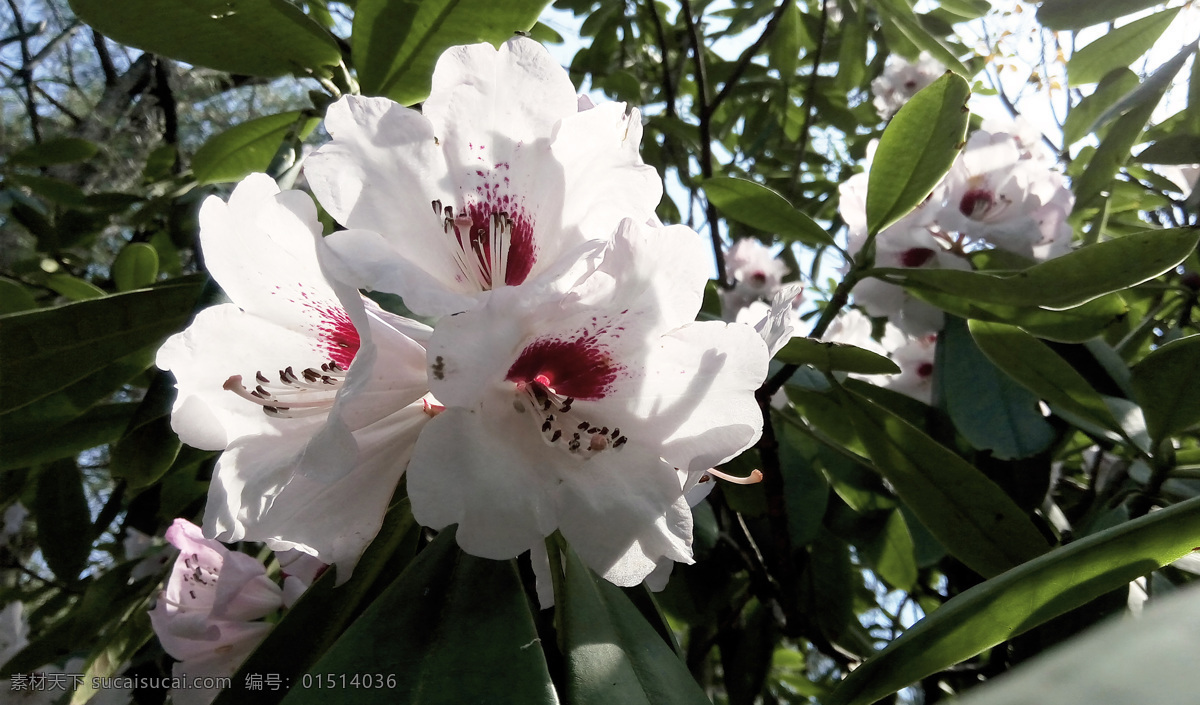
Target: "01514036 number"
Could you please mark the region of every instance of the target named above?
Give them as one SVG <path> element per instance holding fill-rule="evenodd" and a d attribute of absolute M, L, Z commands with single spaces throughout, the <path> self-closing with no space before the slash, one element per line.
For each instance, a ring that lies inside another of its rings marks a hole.
<path fill-rule="evenodd" d="M 353 688 L 372 689 L 395 688 L 397 682 L 394 674 L 306 674 L 301 677 L 300 684 L 303 689 L 318 689 Z"/>

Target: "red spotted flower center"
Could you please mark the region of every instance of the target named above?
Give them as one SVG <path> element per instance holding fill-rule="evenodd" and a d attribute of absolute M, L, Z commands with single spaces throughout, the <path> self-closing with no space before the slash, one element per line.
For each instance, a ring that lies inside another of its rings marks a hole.
<path fill-rule="evenodd" d="M 520 413 L 532 413 L 543 437 L 550 445 L 564 445 L 569 452 L 586 457 L 611 448 L 621 448 L 629 439 L 617 428 L 587 418 L 578 410 L 572 410 L 576 401 L 594 401 L 606 398 L 621 369 L 612 359 L 605 347 L 594 337 L 583 336 L 567 340 L 555 338 L 536 340 L 524 348 L 508 371 L 505 380 L 512 383 L 517 394 L 513 402 L 514 409 Z"/>

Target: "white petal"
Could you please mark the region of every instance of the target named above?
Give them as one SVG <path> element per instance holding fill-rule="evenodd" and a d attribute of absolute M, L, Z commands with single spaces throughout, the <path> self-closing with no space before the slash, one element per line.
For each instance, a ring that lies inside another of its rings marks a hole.
<path fill-rule="evenodd" d="M 422 525 L 437 529 L 458 523 L 457 542 L 464 552 L 495 560 L 515 557 L 550 534 L 558 526 L 549 493 L 558 481 L 552 470 L 540 463 L 547 450 L 527 420 L 515 414 L 486 416 L 478 412 L 459 408 L 448 408 L 428 423 L 419 437 L 409 466 L 407 485 L 415 519 Z"/>
<path fill-rule="evenodd" d="M 156 365 L 176 376 L 178 391 L 172 414 L 172 427 L 188 445 L 208 450 L 221 450 L 238 437 L 263 433 L 284 433 L 294 427 L 296 420 L 268 417 L 259 405 L 251 403 L 222 387 L 232 375 L 240 375 L 247 387 L 253 388 L 256 371 L 277 380 L 279 370 L 292 366 L 297 369 L 320 365 L 329 360 L 328 353 L 317 338 L 302 332 L 279 326 L 227 304 L 202 310 L 186 330 L 170 337 L 158 351 Z"/>
<path fill-rule="evenodd" d="M 664 558 L 692 563 L 691 550 L 692 521 L 690 509 L 681 494 L 673 468 L 655 456 L 654 449 L 632 444 L 617 453 L 601 453 L 580 464 L 570 472 L 564 473 L 565 482 L 559 487 L 561 510 L 559 521 L 562 534 L 586 564 L 611 582 L 623 586 L 637 585 L 656 568 L 658 561 Z"/>

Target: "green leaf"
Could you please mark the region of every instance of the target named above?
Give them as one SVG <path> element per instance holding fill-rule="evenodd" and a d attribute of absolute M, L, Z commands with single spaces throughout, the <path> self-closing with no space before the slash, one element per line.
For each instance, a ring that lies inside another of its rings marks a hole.
<path fill-rule="evenodd" d="M 909 291 L 913 295 L 961 318 L 1003 322 L 1018 326 L 1038 337 L 1059 342 L 1079 343 L 1089 340 L 1102 333 L 1105 329 L 1128 313 L 1128 308 L 1118 294 L 1108 294 L 1077 307 L 1056 311 L 1032 307 L 1018 307 L 972 301 L 944 292 L 914 288 Z"/>
<path fill-rule="evenodd" d="M 1041 414 L 1036 396 L 1003 373 L 984 355 L 972 339 L 965 322 L 959 317 L 948 317 L 937 348 L 937 361 L 934 367 L 947 409 L 956 429 L 977 449 L 991 451 L 994 457 L 1002 459 L 1027 458 L 1045 450 L 1057 439 L 1057 433 Z"/>
<path fill-rule="evenodd" d="M 232 677 L 232 687 L 222 690 L 212 705 L 274 705 L 286 696 L 287 690 L 249 690 L 245 686 L 249 674 L 279 674 L 285 683 L 302 684 L 302 677 L 334 643 L 367 606 L 373 593 L 392 583 L 414 556 L 422 529 L 413 519 L 408 498 L 403 498 L 390 507 L 379 532 L 369 545 L 346 583 L 335 588 L 335 570 L 327 569 L 287 612 L 284 617 Z"/>
<path fill-rule="evenodd" d="M 454 527 L 446 528 L 361 615 L 293 688 L 283 702 L 287 705 L 381 704 L 454 705 L 469 702 L 528 704 L 558 702 L 515 561 L 496 561 L 469 556 L 457 548 Z M 340 677 L 351 678 L 356 674 L 395 675 L 395 685 L 368 689 L 341 687 Z M 304 687 L 305 679 L 327 679 L 331 673 L 339 684 L 334 688 Z"/>
<path fill-rule="evenodd" d="M 1172 341 L 1153 351 L 1133 367 L 1131 381 L 1135 395 L 1145 414 L 1148 430 L 1155 446 L 1168 435 L 1191 428 L 1200 422 L 1200 366 L 1200 335 L 1192 335 Z"/>
<path fill-rule="evenodd" d="M 891 483 L 897 494 L 947 550 L 971 569 L 986 577 L 991 577 L 1042 554 L 1047 548 L 1046 541 L 1032 522 L 1003 490 L 959 456 L 941 445 L 899 416 L 850 391 L 841 391 L 840 400 L 877 469 Z"/>
<path fill-rule="evenodd" d="M 889 18 L 902 35 L 920 49 L 928 52 L 954 73 L 964 78 L 972 76 L 972 72 L 967 69 L 949 47 L 922 25 L 908 3 L 903 0 L 879 0 L 876 6 L 880 12 Z"/>
<path fill-rule="evenodd" d="M 781 471 L 783 475 L 789 534 L 794 547 L 803 547 L 813 542 L 819 533 L 829 496 L 829 484 L 814 463 L 816 453 L 802 450 L 814 443 L 790 423 L 777 423 L 776 428 L 782 448 L 780 455 Z"/>
<path fill-rule="evenodd" d="M 1067 115 L 1063 125 L 1064 142 L 1068 145 L 1074 144 L 1089 134 L 1099 123 L 1099 118 L 1106 113 L 1111 106 L 1140 85 L 1137 74 L 1128 69 L 1112 71 L 1102 79 L 1093 93 L 1080 100 Z"/>
<path fill-rule="evenodd" d="M 549 0 L 513 0 L 506 2 L 482 0 L 359 0 L 356 7 L 351 44 L 361 90 L 366 95 L 382 95 L 408 106 L 428 97 L 434 65 L 441 54 L 451 46 L 487 42 L 498 44 L 512 37 L 514 31 L 528 31 L 534 24 Z"/>
<path fill-rule="evenodd" d="M 618 587 L 594 575 L 564 542 L 560 554 L 550 545 L 551 569 L 555 584 L 557 626 L 565 663 L 566 683 L 565 700 L 573 705 L 621 703 L 625 705 L 711 705 L 680 659 Z"/>
<path fill-rule="evenodd" d="M 9 183 L 28 187 L 32 193 L 52 203 L 71 208 L 77 208 L 83 206 L 86 200 L 86 196 L 81 189 L 73 184 L 54 178 L 24 174 L 10 174 L 6 176 Z"/>
<path fill-rule="evenodd" d="M 151 347 L 144 347 L 120 358 L 94 373 L 62 390 L 14 411 L 0 415 L 0 466 L 4 466 L 4 458 L 8 453 L 6 443 L 26 441 L 50 432 L 79 417 L 105 398 L 121 388 L 127 382 L 153 364 L 155 349 Z"/>
<path fill-rule="evenodd" d="M 0 413 L 19 408 L 43 398 L 89 376 L 133 350 L 158 343 L 181 327 L 190 318 L 203 284 L 201 280 L 179 280 L 162 286 L 57 307 L 0 317 L 0 355 L 5 361 L 5 374 L 0 377 Z"/>
<path fill-rule="evenodd" d="M 1144 128 L 1157 104 L 1156 100 L 1146 102 L 1117 119 L 1104 136 L 1081 175 L 1072 182 L 1079 208 L 1096 205 L 1111 190 L 1113 180 L 1120 168 L 1128 161 L 1133 146 L 1138 142 Z"/>
<path fill-rule="evenodd" d="M 1082 538 L 957 595 L 895 640 L 885 649 L 850 673 L 836 690 L 827 705 L 868 705 L 910 684 L 967 659 L 1154 570 L 1189 553 L 1200 534 L 1200 498 L 1196 498 Z"/>
<path fill-rule="evenodd" d="M 1037 13 L 1037 20 L 1049 29 L 1066 30 L 1080 29 L 1096 24 L 1109 21 L 1141 10 L 1159 4 L 1158 0 L 1044 0 Z"/>
<path fill-rule="evenodd" d="M 121 435 L 137 407 L 137 403 L 115 403 L 98 406 L 67 422 L 42 432 L 16 438 L 0 445 L 0 471 L 30 466 L 63 458 L 69 458 L 85 450 L 108 443 Z M 7 415 L 1 419 L 8 421 Z"/>
<path fill-rule="evenodd" d="M 1067 63 L 1067 68 L 1069 83 L 1074 86 L 1097 82 L 1112 70 L 1131 66 L 1139 57 L 1150 49 L 1174 19 L 1181 8 L 1177 7 L 1160 11 L 1108 32 L 1081 49 L 1076 50 Z"/>
<path fill-rule="evenodd" d="M 1073 252 L 1018 272 L 1005 274 L 939 269 L 872 269 L 873 275 L 895 284 L 924 287 L 974 301 L 1022 307 L 1039 307 L 1059 311 L 1075 307 L 1107 294 L 1136 286 L 1174 268 L 1194 250 L 1200 240 L 1200 231 L 1182 228 L 1139 232 L 1117 239 L 1083 247 Z"/>
<path fill-rule="evenodd" d="M 123 433 L 112 449 L 109 466 L 111 474 L 126 481 L 130 489 L 137 489 L 148 486 L 162 477 L 173 464 L 181 448 L 181 441 L 171 426 L 172 405 L 176 395 L 173 376 L 160 370 L 154 378 L 146 394 Z"/>
<path fill-rule="evenodd" d="M 777 69 L 782 80 L 789 83 L 794 77 L 798 66 L 801 47 L 809 43 L 802 19 L 802 15 L 795 0 L 785 0 L 787 5 L 770 40 L 769 65 Z"/>
<path fill-rule="evenodd" d="M 1177 134 L 1158 140 L 1135 156 L 1135 160 L 1142 163 L 1157 164 L 1176 164 L 1180 165 L 1200 163 L 1200 136 L 1189 134 Z"/>
<path fill-rule="evenodd" d="M 874 571 L 892 587 L 909 592 L 918 579 L 918 567 L 916 563 L 914 543 L 901 510 L 895 509 L 888 513 L 887 518 L 878 535 L 861 547 L 863 557 Z"/>
<path fill-rule="evenodd" d="M 4 277 L 0 277 L 0 315 L 25 311 L 37 308 L 37 303 L 33 296 L 26 287 L 14 280 Z"/>
<path fill-rule="evenodd" d="M 207 184 L 239 181 L 250 173 L 265 172 L 285 139 L 291 134 L 303 139 L 319 122 L 319 118 L 310 116 L 305 120 L 306 111 L 291 111 L 283 113 L 260 117 L 237 125 L 209 139 L 196 153 L 192 162 L 193 174 L 199 184 Z"/>
<path fill-rule="evenodd" d="M 974 320 L 969 322 L 970 333 L 981 350 L 995 365 L 1046 402 L 1103 427 L 1122 433 L 1121 427 L 1102 398 L 1085 378 L 1045 344 L 1018 328 L 999 323 Z"/>
<path fill-rule="evenodd" d="M 111 270 L 111 274 L 118 291 L 124 292 L 148 286 L 154 282 L 158 274 L 158 253 L 154 247 L 146 243 L 129 243 L 123 248 L 114 261 Z"/>
<path fill-rule="evenodd" d="M 64 137 L 47 140 L 30 146 L 13 153 L 8 160 L 9 165 L 18 166 L 40 167 L 88 160 L 96 154 L 99 148 L 95 143 L 79 138 Z"/>
<path fill-rule="evenodd" d="M 1196 51 L 1199 40 L 1186 46 L 1174 57 L 1160 66 L 1144 81 L 1110 106 L 1096 119 L 1093 128 L 1105 124 L 1114 117 L 1132 112 L 1136 108 L 1142 108 L 1144 112 L 1148 103 L 1157 104 L 1177 74 L 1182 68 L 1191 54 Z M 1143 126 L 1147 120 L 1142 120 Z"/>
<path fill-rule="evenodd" d="M 779 237 L 788 242 L 798 242 L 815 247 L 831 244 L 832 240 L 828 233 L 807 216 L 794 209 L 788 201 L 771 189 L 755 182 L 729 177 L 715 177 L 704 181 L 703 186 L 709 201 L 728 218 Z"/>
<path fill-rule="evenodd" d="M 63 272 L 59 272 L 49 276 L 46 281 L 46 286 L 72 301 L 83 301 L 100 298 L 106 296 L 105 291 L 85 280 Z"/>
<path fill-rule="evenodd" d="M 125 0 L 115 3 L 104 0 L 70 0 L 71 7 L 84 22 L 115 41 L 193 64 L 236 74 L 272 77 L 291 74 L 306 75 L 310 73 L 329 75 L 325 67 L 336 66 L 341 62 L 341 53 L 334 37 L 296 6 L 286 0 Z"/>
<path fill-rule="evenodd" d="M 83 476 L 72 457 L 45 465 L 38 474 L 34 508 L 38 533 L 38 543 L 47 564 L 57 577 L 64 582 L 74 583 L 87 563 L 93 537 L 90 511 L 83 487 Z"/>
<path fill-rule="evenodd" d="M 923 201 L 949 170 L 964 142 L 969 114 L 966 104 L 970 91 L 966 80 L 956 74 L 946 74 L 919 92 L 897 112 L 884 131 L 874 156 L 870 172 L 866 207 L 869 233 L 876 234 L 905 215 Z"/>
<path fill-rule="evenodd" d="M 890 359 L 871 351 L 847 344 L 832 342 L 825 342 L 815 339 L 797 336 L 790 339 L 776 355 L 774 359 L 785 364 L 810 365 L 819 370 L 826 371 L 843 371 L 864 374 L 897 374 L 901 369 Z"/>

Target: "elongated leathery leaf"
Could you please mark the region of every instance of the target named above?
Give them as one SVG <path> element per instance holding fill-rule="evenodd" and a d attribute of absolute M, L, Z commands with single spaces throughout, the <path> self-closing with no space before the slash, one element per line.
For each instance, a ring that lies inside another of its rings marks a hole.
<path fill-rule="evenodd" d="M 0 355 L 5 361 L 5 374 L 0 377 L 0 413 L 19 408 L 67 387 L 101 369 L 133 350 L 159 342 L 186 323 L 203 286 L 203 280 L 191 279 L 53 308 L 0 316 Z"/>
<path fill-rule="evenodd" d="M 1132 386 L 1146 417 L 1149 432 L 1156 445 L 1166 435 L 1187 429 L 1200 422 L 1200 362 L 1200 335 L 1192 335 L 1168 343 L 1150 353 L 1132 369 Z"/>
<path fill-rule="evenodd" d="M 871 166 L 866 203 L 868 230 L 876 234 L 909 212 L 924 200 L 950 169 L 964 141 L 969 115 L 966 103 L 970 90 L 965 79 L 949 72 L 918 93 L 896 113 L 882 135 Z"/>
<path fill-rule="evenodd" d="M 1175 267 L 1195 249 L 1200 238 L 1200 231 L 1182 228 L 1139 232 L 1117 239 L 1083 247 L 1067 255 L 1038 264 L 1027 269 L 1006 275 L 945 269 L 877 269 L 872 274 L 892 283 L 927 288 L 975 301 L 1024 307 L 1040 307 L 1053 310 L 1069 309 L 1109 293 L 1129 288 L 1153 278 Z"/>
<path fill-rule="evenodd" d="M 555 576 L 558 626 L 566 668 L 566 700 L 574 705 L 607 705 L 612 702 L 627 705 L 706 705 L 709 701 L 684 664 L 618 587 L 595 576 L 568 547 L 561 552 L 551 551 L 551 569 L 555 571 L 555 561 L 561 567 Z"/>
<path fill-rule="evenodd" d="M 85 22 L 116 41 L 187 62 L 237 74 L 272 76 L 322 71 L 322 67 L 338 65 L 342 57 L 334 37 L 296 6 L 284 0 L 122 0 L 114 3 L 107 0 L 71 0 L 70 6 Z"/>
<path fill-rule="evenodd" d="M 413 557 L 422 530 L 413 519 L 408 498 L 396 502 L 390 507 L 379 532 L 355 567 L 353 576 L 341 586 L 334 587 L 336 575 L 332 568 L 321 575 L 290 609 L 262 643 L 247 659 L 232 678 L 232 686 L 221 692 L 213 705 L 274 705 L 287 694 L 286 690 L 249 690 L 245 685 L 249 674 L 278 674 L 287 682 L 303 685 L 302 677 L 333 644 L 347 627 L 368 605 L 366 601 L 372 592 L 392 583 Z"/>
<path fill-rule="evenodd" d="M 794 209 L 783 196 L 767 187 L 752 181 L 727 177 L 715 177 L 704 181 L 705 195 L 726 217 L 771 234 L 775 234 L 788 241 L 796 241 L 812 246 L 827 245 L 833 241 L 827 232 L 807 216 Z"/>
<path fill-rule="evenodd" d="M 834 693 L 827 705 L 868 705 L 916 681 L 969 658 L 1175 560 L 1193 550 L 1200 534 L 1200 497 L 1096 533 L 1048 553 L 961 593 L 901 635 L 881 652 L 850 673 Z"/>
<path fill-rule="evenodd" d="M 404 703 L 412 705 L 487 703 L 522 705 L 554 704 L 558 702 L 514 560 L 496 561 L 466 555 L 456 545 L 454 526 L 444 530 L 336 641 L 282 701 L 287 705 L 359 705 Z M 373 685 L 369 689 L 348 685 L 356 674 L 371 674 Z M 334 688 L 303 687 L 317 678 L 328 684 L 332 673 Z"/>
<path fill-rule="evenodd" d="M 499 43 L 511 37 L 515 31 L 530 30 L 549 0 L 513 0 L 505 2 L 485 0 L 360 0 L 357 4 L 351 43 L 361 89 L 365 95 L 385 95 L 405 105 L 416 103 L 428 96 L 434 66 L 439 56 L 450 46 L 486 42 Z"/>
<path fill-rule="evenodd" d="M 1101 397 L 1083 377 L 1055 352 L 1032 336 L 1018 328 L 999 323 L 972 320 L 969 324 L 971 335 L 987 357 L 1015 380 L 1047 402 L 1111 430 L 1121 432 L 1121 427 Z"/>
<path fill-rule="evenodd" d="M 850 418 L 875 467 L 889 480 L 899 496 L 929 530 L 955 557 L 985 577 L 993 576 L 1038 556 L 1048 549 L 1045 539 L 1031 521 L 1008 495 L 980 471 L 897 415 L 850 391 L 842 391 L 840 397 L 843 409 Z"/>

